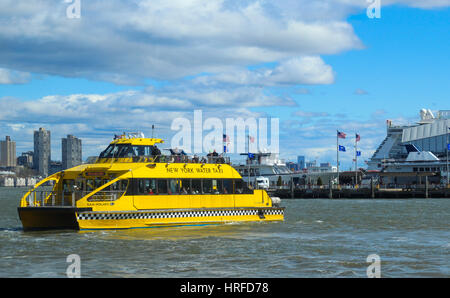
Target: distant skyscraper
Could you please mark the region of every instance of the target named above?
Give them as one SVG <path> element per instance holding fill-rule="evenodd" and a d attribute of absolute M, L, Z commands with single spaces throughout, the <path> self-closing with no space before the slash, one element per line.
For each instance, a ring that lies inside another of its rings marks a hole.
<path fill-rule="evenodd" d="M 34 155 L 33 151 L 29 151 L 27 152 L 23 152 L 21 156 L 17 157 L 17 164 L 20 165 L 30 168 L 32 167 L 33 163 L 33 155 Z"/>
<path fill-rule="evenodd" d="M 43 128 L 39 128 L 39 131 L 34 131 L 34 146 L 33 167 L 44 177 L 48 176 L 50 163 L 51 159 L 51 133 Z"/>
<path fill-rule="evenodd" d="M 1 153 L 0 162 L 0 166 L 5 167 L 14 167 L 17 165 L 16 160 L 16 142 L 12 141 L 11 142 L 10 136 L 6 136 L 5 141 L 0 141 L 0 149 Z"/>
<path fill-rule="evenodd" d="M 298 156 L 297 162 L 298 166 L 298 169 L 301 170 L 305 168 L 305 156 Z"/>
<path fill-rule="evenodd" d="M 81 139 L 76 138 L 72 135 L 67 135 L 67 138 L 62 138 L 62 170 L 74 167 L 82 163 L 82 144 Z"/>

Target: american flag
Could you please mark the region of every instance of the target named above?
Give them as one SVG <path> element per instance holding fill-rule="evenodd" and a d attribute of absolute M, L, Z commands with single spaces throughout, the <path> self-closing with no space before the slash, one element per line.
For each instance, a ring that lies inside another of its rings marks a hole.
<path fill-rule="evenodd" d="M 225 134 L 223 134 L 223 142 L 225 143 L 229 143 L 230 142 L 229 138 L 230 137 Z"/>
<path fill-rule="evenodd" d="M 346 138 L 346 134 L 342 132 L 337 131 L 337 137 L 340 138 L 345 139 Z"/>
<path fill-rule="evenodd" d="M 359 142 L 360 140 L 360 135 L 358 134 L 356 134 L 356 142 Z"/>
<path fill-rule="evenodd" d="M 255 139 L 254 137 L 250 136 L 249 135 L 249 139 L 250 143 L 254 143 Z"/>

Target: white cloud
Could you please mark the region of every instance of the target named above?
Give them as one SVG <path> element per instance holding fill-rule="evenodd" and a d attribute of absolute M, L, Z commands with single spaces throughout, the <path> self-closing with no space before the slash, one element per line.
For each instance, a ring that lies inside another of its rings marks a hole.
<path fill-rule="evenodd" d="M 335 75 L 331 66 L 327 65 L 320 57 L 305 56 L 303 57 L 298 57 L 282 61 L 275 68 L 270 68 L 264 67 L 253 70 L 243 69 L 237 69 L 228 72 L 224 72 L 214 75 L 207 75 L 199 77 L 193 80 L 194 83 L 198 83 L 206 85 L 212 85 L 224 83 L 228 84 L 247 85 L 265 86 L 288 85 L 310 85 L 333 84 Z"/>
<path fill-rule="evenodd" d="M 334 82 L 334 75 L 331 66 L 325 64 L 323 60 L 319 57 L 302 57 L 298 58 L 294 58 L 283 62 L 272 73 L 269 80 L 274 83 L 285 84 L 330 84 Z"/>
<path fill-rule="evenodd" d="M 267 1 L 255 0 L 243 2 L 216 0 L 203 1 L 195 0 L 171 1 L 160 0 L 126 1 L 113 0 L 106 2 L 82 1 L 82 17 L 78 19 L 68 19 L 65 14 L 66 3 L 44 0 L 34 3 L 32 7 L 9 0 L 4 0 L 0 5 L 0 26 L 0 43 L 10 45 L 0 48 L 0 65 L 32 72 L 71 77 L 83 77 L 114 82 L 120 84 L 140 84 L 144 78 L 171 79 L 206 72 L 217 73 L 243 66 L 283 60 L 288 61 L 294 57 L 309 55 L 334 54 L 362 46 L 351 25 L 342 20 L 303 19 L 286 11 L 289 7 L 275 5 L 280 14 L 275 14 L 267 8 Z"/>
<path fill-rule="evenodd" d="M 24 72 L 17 71 L 1 68 L 0 69 L 0 85 L 3 84 L 23 84 L 28 83 L 31 79 L 31 74 Z"/>
<path fill-rule="evenodd" d="M 18 151 L 22 150 L 25 140 L 32 139 L 32 130 L 44 127 L 52 131 L 52 137 L 55 141 L 68 134 L 73 134 L 82 138 L 87 141 L 85 151 L 88 156 L 98 154 L 99 138 L 105 144 L 109 141 L 112 134 L 127 131 L 143 131 L 148 135 L 151 131 L 151 127 L 154 123 L 158 129 L 159 136 L 168 140 L 173 133 L 170 129 L 172 120 L 181 117 L 191 119 L 194 110 L 202 109 L 204 117 L 237 118 L 260 117 L 260 113 L 250 111 L 250 107 L 257 107 L 278 105 L 291 106 L 296 105 L 291 99 L 278 97 L 265 94 L 262 88 L 250 88 L 244 87 L 227 90 L 219 90 L 211 88 L 192 88 L 186 91 L 183 87 L 179 91 L 175 86 L 152 90 L 138 91 L 134 90 L 105 94 L 87 94 L 55 95 L 45 96 L 36 100 L 26 101 L 8 97 L 0 98 L 0 129 L 6 133 L 13 135 L 15 139 L 23 140 L 18 146 Z M 53 145 L 56 152 L 61 145 L 57 140 Z"/>
<path fill-rule="evenodd" d="M 345 51 L 364 48 L 351 25 L 346 20 L 351 13 L 363 13 L 369 4 L 366 0 L 291 0 L 279 1 L 253 0 L 244 1 L 232 0 L 139 0 L 82 1 L 82 18 L 69 20 L 66 15 L 67 2 L 49 0 L 34 1 L 32 5 L 27 2 L 11 0 L 2 0 L 0 4 L 0 43 L 9 46 L 0 48 L 0 66 L 25 72 L 102 80 L 129 85 L 142 84 L 146 78 L 161 79 L 171 79 L 208 72 L 217 74 L 230 71 L 236 68 L 280 61 L 289 71 L 289 64 L 293 66 L 306 56 L 316 57 L 326 54 L 337 54 Z M 398 4 L 424 8 L 448 7 L 450 0 L 382 0 L 382 6 Z M 319 78 L 319 83 L 332 81 L 329 73 L 325 70 L 324 77 Z M 278 80 L 291 82 L 291 78 L 279 76 Z"/>

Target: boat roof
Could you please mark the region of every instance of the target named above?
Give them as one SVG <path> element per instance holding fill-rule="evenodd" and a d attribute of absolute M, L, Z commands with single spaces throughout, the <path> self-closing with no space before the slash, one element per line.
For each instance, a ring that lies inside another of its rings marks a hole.
<path fill-rule="evenodd" d="M 130 138 L 126 137 L 121 137 L 123 138 L 118 138 L 112 141 L 110 144 L 124 144 L 139 145 L 143 145 L 152 146 L 156 144 L 157 143 L 164 143 L 164 141 L 163 139 L 153 138 L 138 138 L 134 137 Z"/>

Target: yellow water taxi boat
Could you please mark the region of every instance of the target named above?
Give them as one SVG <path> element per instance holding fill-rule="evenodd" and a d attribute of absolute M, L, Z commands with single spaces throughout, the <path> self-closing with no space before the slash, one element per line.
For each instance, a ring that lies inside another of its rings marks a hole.
<path fill-rule="evenodd" d="M 228 158 L 217 156 L 209 156 L 201 160 L 170 150 L 170 155 L 161 155 L 156 144 L 163 143 L 161 139 L 140 137 L 132 134 L 115 139 L 100 155 L 94 163 L 82 165 L 56 173 L 41 181 L 23 196 L 18 211 L 24 230 L 43 229 L 114 229 L 213 224 L 247 221 L 282 221 L 284 217 L 284 208 L 279 206 L 279 200 L 270 197 L 265 190 L 249 189 L 238 172 L 230 166 Z"/>

